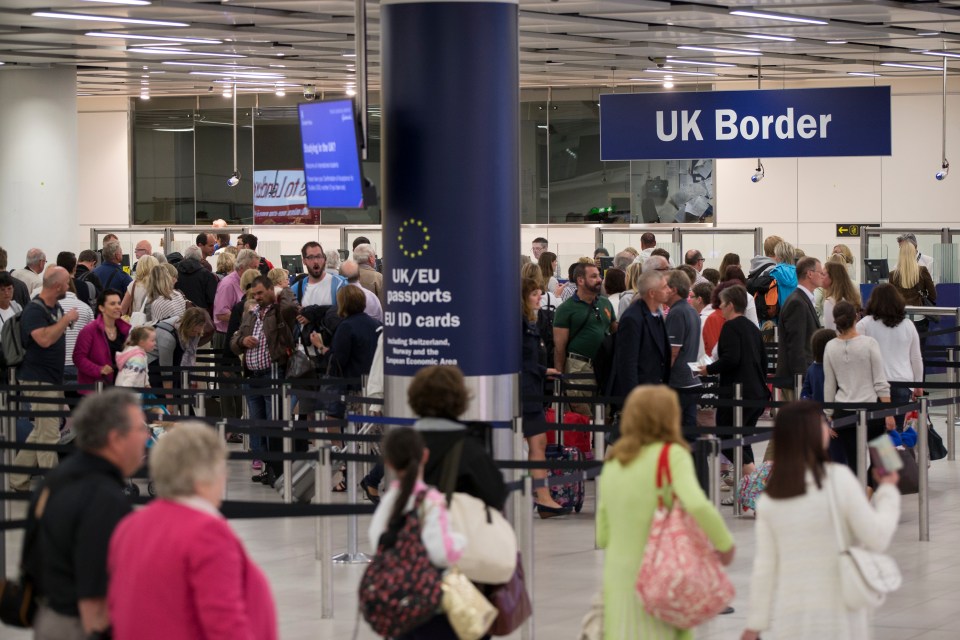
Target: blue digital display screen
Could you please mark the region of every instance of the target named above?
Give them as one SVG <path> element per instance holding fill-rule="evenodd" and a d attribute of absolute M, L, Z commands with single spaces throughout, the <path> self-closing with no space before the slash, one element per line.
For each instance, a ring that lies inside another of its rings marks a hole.
<path fill-rule="evenodd" d="M 338 100 L 299 104 L 299 115 L 308 207 L 314 208 L 363 208 L 363 179 L 360 162 L 359 139 L 355 121 L 354 105 L 352 100 Z"/>

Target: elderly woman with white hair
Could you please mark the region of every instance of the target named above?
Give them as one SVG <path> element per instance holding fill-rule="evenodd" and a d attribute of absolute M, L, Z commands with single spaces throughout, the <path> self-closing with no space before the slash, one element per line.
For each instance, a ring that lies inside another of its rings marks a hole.
<path fill-rule="evenodd" d="M 109 582 L 108 603 L 114 638 L 118 640 L 149 638 L 217 638 L 274 640 L 278 637 L 275 604 L 269 584 L 261 569 L 249 558 L 240 540 L 219 512 L 226 481 L 227 447 L 212 428 L 200 422 L 183 422 L 159 440 L 150 453 L 150 474 L 159 496 L 152 503 L 121 521 L 111 540 L 108 558 Z"/>

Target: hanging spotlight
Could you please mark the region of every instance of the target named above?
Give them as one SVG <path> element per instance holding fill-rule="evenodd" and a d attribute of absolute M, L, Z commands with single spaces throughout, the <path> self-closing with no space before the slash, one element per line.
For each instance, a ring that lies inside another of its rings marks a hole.
<path fill-rule="evenodd" d="M 949 175 L 949 163 L 946 156 L 946 139 L 947 117 L 946 91 L 947 89 L 947 57 L 943 57 L 942 66 L 942 155 L 941 170 L 935 174 L 936 181 L 942 181 Z"/>
<path fill-rule="evenodd" d="M 756 183 L 760 182 L 765 176 L 765 171 L 763 165 L 758 157 L 758 161 L 756 171 L 751 177 L 751 182 Z"/>
<path fill-rule="evenodd" d="M 241 177 L 240 171 L 234 171 L 227 181 L 227 185 L 230 187 L 235 187 L 239 184 Z"/>

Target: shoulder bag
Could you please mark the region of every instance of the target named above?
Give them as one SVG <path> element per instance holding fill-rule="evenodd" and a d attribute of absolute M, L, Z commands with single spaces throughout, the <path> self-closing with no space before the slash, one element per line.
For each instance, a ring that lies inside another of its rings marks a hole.
<path fill-rule="evenodd" d="M 146 310 L 148 302 L 148 294 L 144 296 L 143 301 L 138 310 L 131 313 L 129 321 L 132 329 L 144 325 L 148 324 L 149 320 Z M 135 281 L 131 293 L 131 297 L 135 299 L 136 283 Z"/>
<path fill-rule="evenodd" d="M 649 614 L 664 622 L 680 629 L 690 629 L 718 615 L 734 597 L 734 588 L 722 567 L 707 536 L 690 514 L 682 508 L 677 497 L 673 493 L 670 507 L 665 506 L 663 497 L 672 484 L 668 455 L 670 444 L 665 442 L 659 458 L 657 474 L 658 508 L 654 515 L 635 589 Z"/>
<path fill-rule="evenodd" d="M 496 607 L 498 614 L 490 630 L 491 635 L 500 636 L 510 635 L 532 615 L 532 606 L 525 585 L 525 579 L 521 556 L 518 552 L 516 569 L 510 581 L 494 590 L 490 597 L 492 604 Z"/>
<path fill-rule="evenodd" d="M 887 594 L 897 590 L 901 586 L 902 577 L 895 560 L 886 554 L 869 551 L 861 547 L 848 544 L 842 530 L 839 511 L 834 493 L 833 482 L 828 477 L 827 497 L 836 535 L 839 552 L 839 563 L 841 594 L 847 609 L 854 610 L 879 607 L 884 601 Z"/>
<path fill-rule="evenodd" d="M 473 582 L 484 584 L 499 585 L 507 583 L 515 573 L 517 564 L 518 546 L 515 532 L 510 524 L 499 511 L 488 506 L 481 500 L 466 493 L 454 491 L 456 483 L 464 442 L 463 438 L 452 447 L 444 462 L 441 478 L 441 489 L 446 495 L 451 529 L 467 535 L 467 544 L 457 565 L 462 573 Z"/>
<path fill-rule="evenodd" d="M 442 581 L 442 607 L 459 640 L 479 640 L 484 637 L 497 616 L 497 610 L 484 596 L 476 586 L 456 567 L 452 567 L 445 574 Z"/>

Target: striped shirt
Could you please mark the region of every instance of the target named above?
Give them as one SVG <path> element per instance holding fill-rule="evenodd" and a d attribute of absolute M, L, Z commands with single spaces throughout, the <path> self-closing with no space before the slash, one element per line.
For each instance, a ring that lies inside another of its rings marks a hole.
<path fill-rule="evenodd" d="M 262 371 L 270 368 L 271 364 L 271 359 L 267 340 L 263 330 L 263 318 L 271 307 L 263 308 L 258 307 L 250 311 L 255 314 L 255 320 L 252 335 L 258 342 L 257 346 L 247 350 L 245 357 L 246 367 L 252 371 Z"/>
<path fill-rule="evenodd" d="M 94 320 L 94 314 L 89 305 L 84 302 L 79 300 L 75 294 L 71 292 L 67 292 L 66 297 L 60 300 L 59 303 L 65 313 L 72 309 L 76 309 L 78 313 L 78 319 L 74 322 L 72 327 L 68 327 L 65 333 L 66 345 L 65 366 L 74 366 L 73 357 L 73 352 L 78 334 L 85 326 Z"/>
<path fill-rule="evenodd" d="M 162 297 L 155 298 L 146 307 L 148 319 L 153 322 L 157 322 L 166 320 L 177 321 L 183 316 L 186 310 L 186 299 L 180 290 L 173 290 L 169 299 Z"/>

